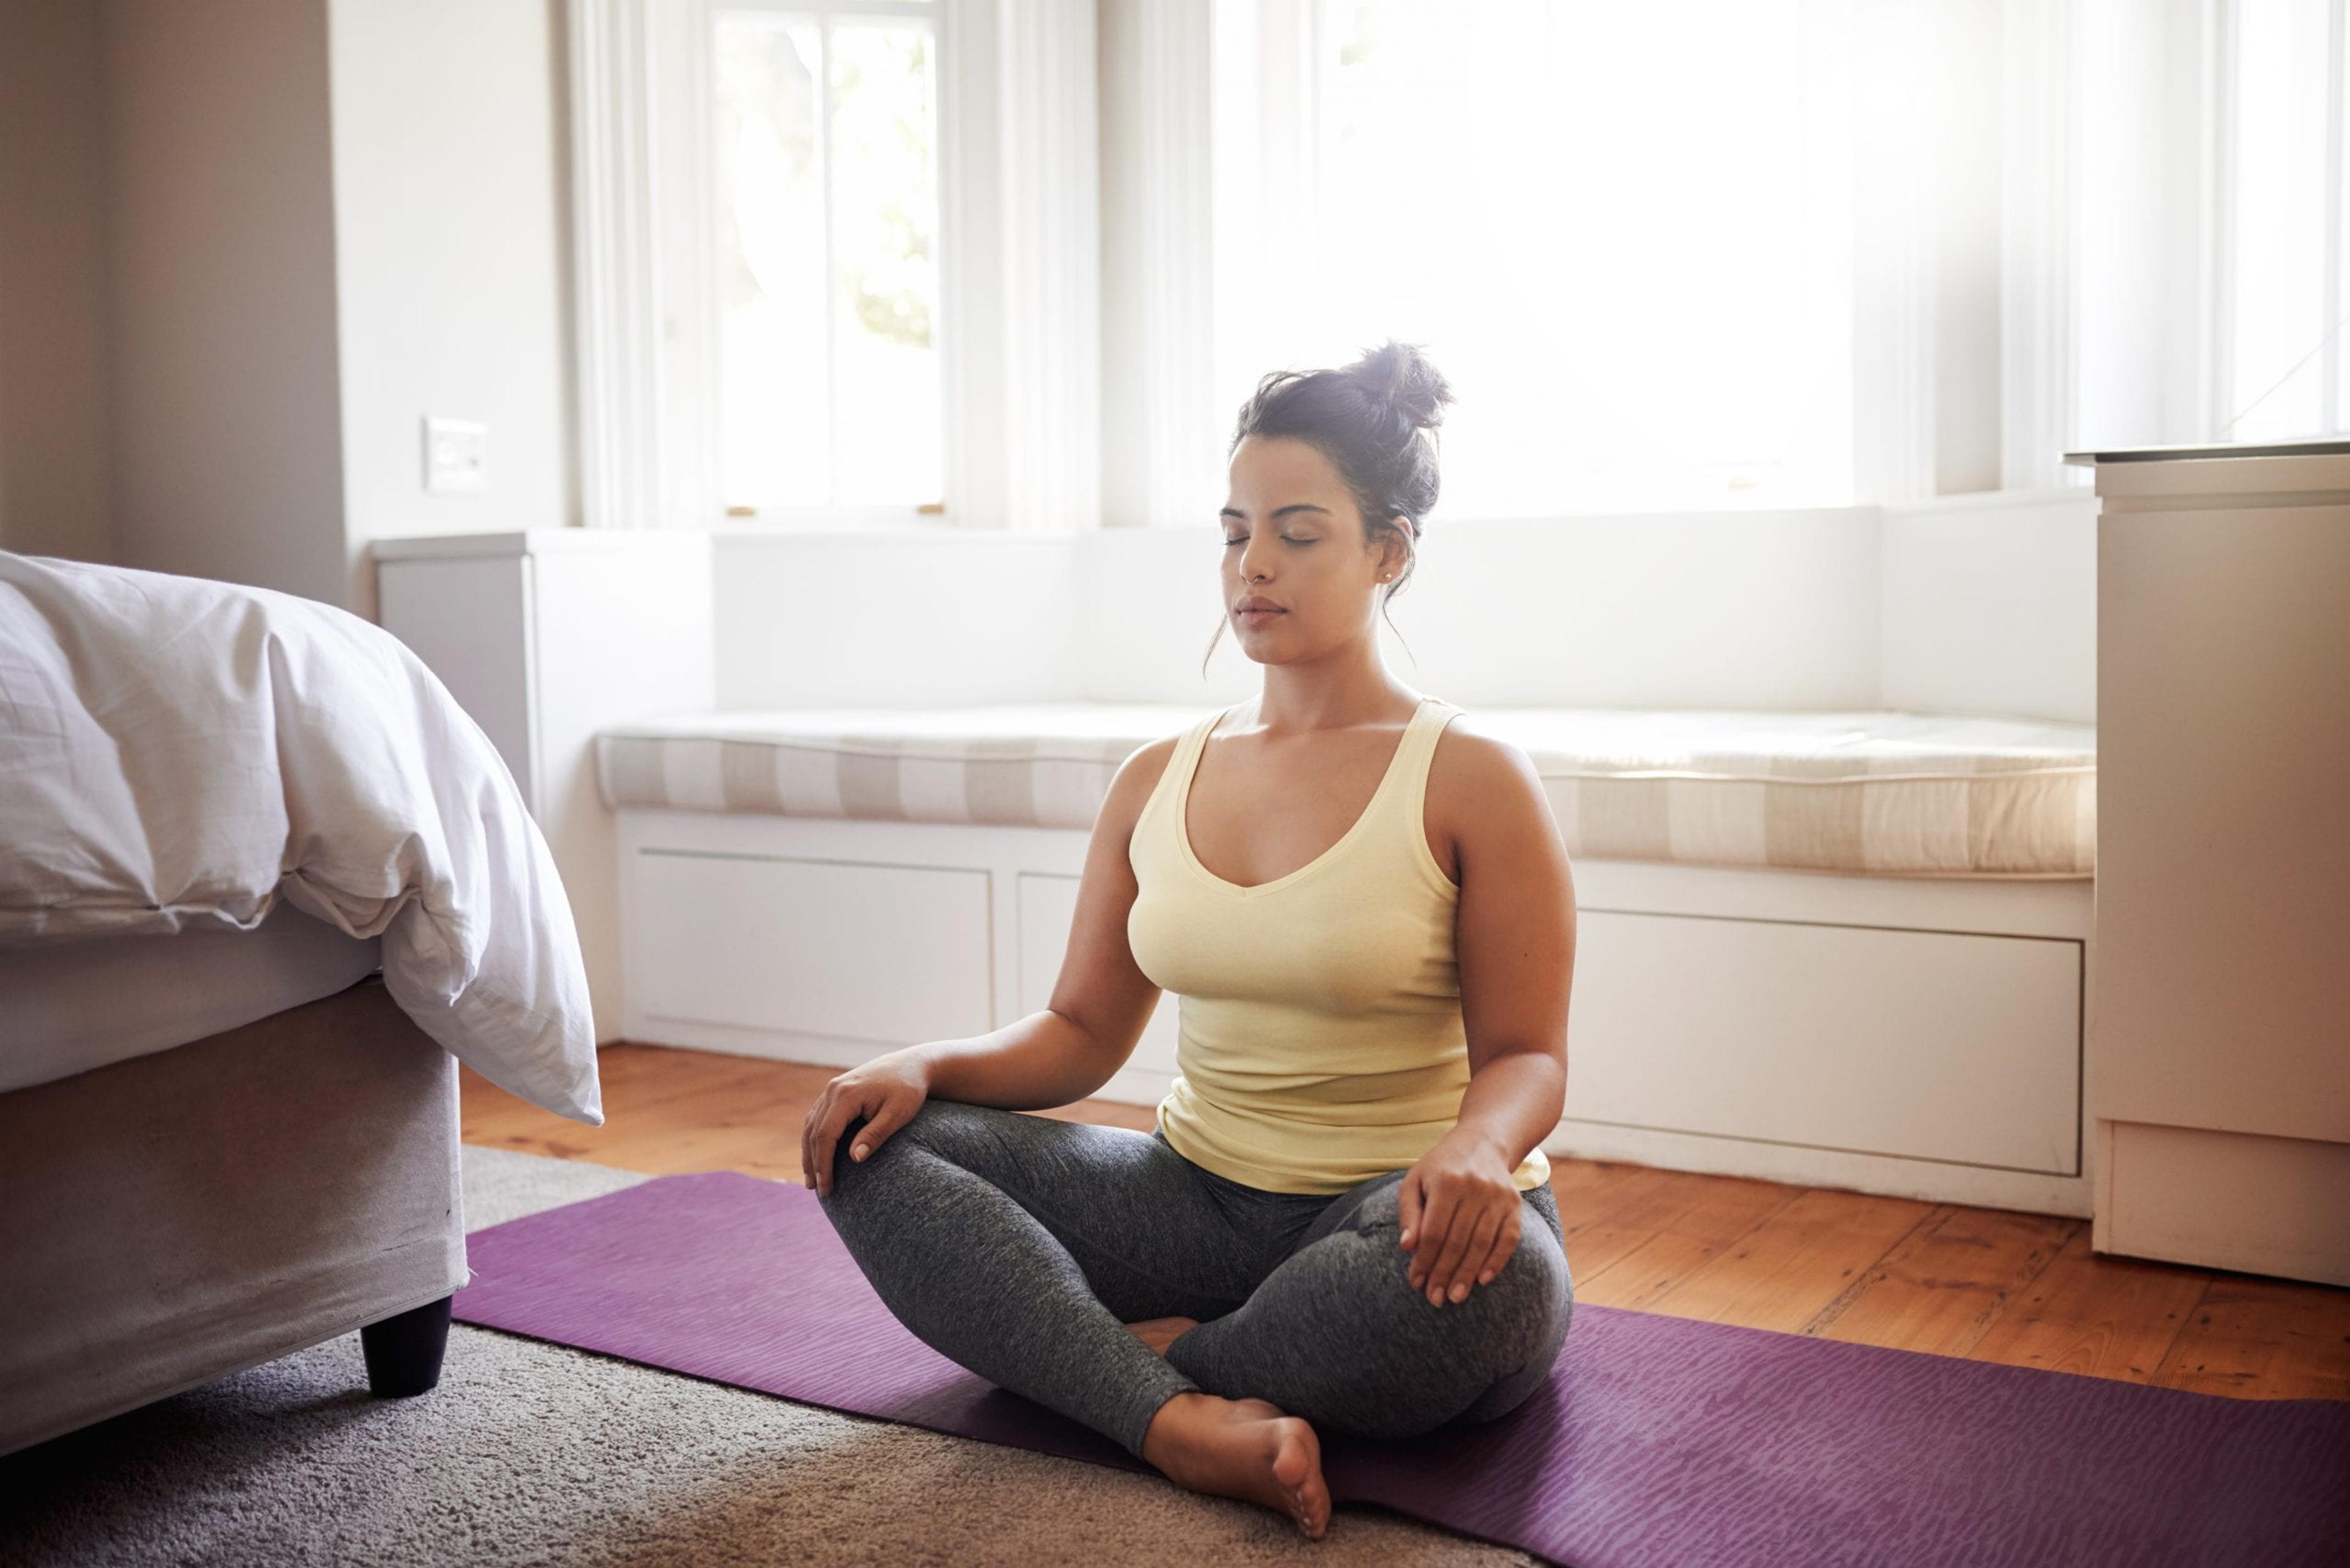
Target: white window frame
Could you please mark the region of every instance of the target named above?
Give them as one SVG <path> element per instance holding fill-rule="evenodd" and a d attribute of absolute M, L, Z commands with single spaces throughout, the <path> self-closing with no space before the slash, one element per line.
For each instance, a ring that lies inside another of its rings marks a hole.
<path fill-rule="evenodd" d="M 810 506 L 748 519 L 728 516 L 720 492 L 711 55 L 715 0 L 569 0 L 578 441 L 584 521 L 590 526 L 927 531 L 969 527 L 1055 533 L 1094 526 L 1099 504 L 1099 193 L 1094 0 L 839 0 L 836 4 L 725 0 L 810 15 L 916 15 L 934 21 L 939 47 L 940 308 L 945 497 L 937 514 L 905 506 Z"/>

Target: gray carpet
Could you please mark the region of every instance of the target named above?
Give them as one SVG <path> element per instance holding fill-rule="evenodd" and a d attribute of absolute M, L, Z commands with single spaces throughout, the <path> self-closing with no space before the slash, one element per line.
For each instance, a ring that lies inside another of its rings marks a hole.
<path fill-rule="evenodd" d="M 367 1395 L 357 1335 L 348 1335 L 0 1460 L 0 1563 L 972 1564 L 1526 1564 L 1534 1561 L 1371 1509 L 1340 1508 L 1325 1542 L 1309 1543 L 1267 1510 L 1186 1493 L 1164 1481 L 806 1406 L 462 1324 L 452 1330 L 442 1386 L 418 1400 L 376 1402 Z M 467 1223 L 475 1228 L 625 1187 L 645 1179 L 603 1168 L 470 1147 L 464 1150 Z"/>

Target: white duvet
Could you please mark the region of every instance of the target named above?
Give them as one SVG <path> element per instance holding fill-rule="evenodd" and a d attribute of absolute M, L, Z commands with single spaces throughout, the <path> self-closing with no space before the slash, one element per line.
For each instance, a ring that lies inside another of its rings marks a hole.
<path fill-rule="evenodd" d="M 574 924 L 554 863 L 500 756 L 433 675 L 395 638 L 348 612 L 267 589 L 0 553 L 0 946 L 115 934 L 171 932 L 209 921 L 251 929 L 280 898 L 355 937 L 381 936 L 385 983 L 392 997 L 434 1039 L 495 1084 L 547 1109 L 595 1126 L 602 1120 L 588 995 Z"/>

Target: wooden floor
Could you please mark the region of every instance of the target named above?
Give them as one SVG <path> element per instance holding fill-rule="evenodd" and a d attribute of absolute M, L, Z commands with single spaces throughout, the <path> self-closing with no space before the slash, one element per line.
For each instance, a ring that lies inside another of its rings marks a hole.
<path fill-rule="evenodd" d="M 1554 1157 L 1554 1181 L 1578 1302 L 2237 1397 L 2350 1398 L 2350 1290 L 2091 1253 L 2087 1221 Z M 805 1109 L 835 1069 L 657 1047 L 618 1044 L 600 1054 L 607 1126 L 594 1130 L 534 1108 L 464 1071 L 463 1137 L 468 1142 L 659 1174 L 723 1168 L 797 1180 L 797 1135 Z M 1149 1108 L 1094 1100 L 1045 1115 L 1148 1129 Z"/>

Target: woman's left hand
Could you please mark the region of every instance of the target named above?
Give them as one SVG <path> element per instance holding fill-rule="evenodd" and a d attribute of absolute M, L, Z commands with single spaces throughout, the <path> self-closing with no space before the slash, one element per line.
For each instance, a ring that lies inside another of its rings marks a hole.
<path fill-rule="evenodd" d="M 1442 1138 L 1406 1172 L 1399 1191 L 1400 1245 L 1414 1255 L 1409 1272 L 1411 1284 L 1437 1305 L 1465 1300 L 1473 1285 L 1490 1282 L 1513 1255 L 1522 1234 L 1522 1199 L 1502 1151 L 1487 1138 L 1456 1128 Z"/>

